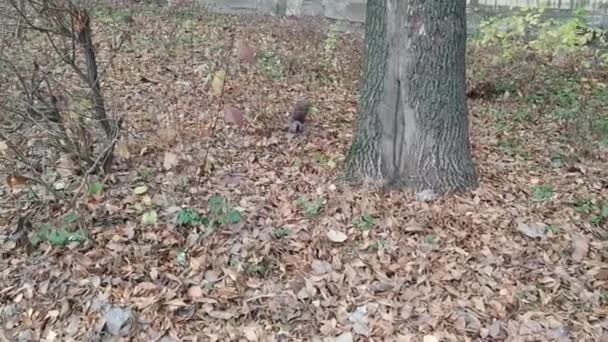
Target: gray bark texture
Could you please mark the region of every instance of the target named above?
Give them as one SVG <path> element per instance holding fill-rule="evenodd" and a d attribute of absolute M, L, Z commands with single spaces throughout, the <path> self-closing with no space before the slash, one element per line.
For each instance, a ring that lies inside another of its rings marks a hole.
<path fill-rule="evenodd" d="M 352 145 L 347 157 L 346 176 L 352 179 L 375 179 L 391 187 L 405 187 L 419 191 L 430 191 L 437 193 L 469 190 L 478 186 L 477 175 L 471 155 L 468 126 L 468 111 L 465 90 L 466 16 L 466 0 L 368 0 L 367 7 L 365 49 L 366 59 L 363 69 L 358 125 Z"/>

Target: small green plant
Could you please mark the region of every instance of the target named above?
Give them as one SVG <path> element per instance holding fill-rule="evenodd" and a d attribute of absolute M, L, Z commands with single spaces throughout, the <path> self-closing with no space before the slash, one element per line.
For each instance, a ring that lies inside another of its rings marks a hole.
<path fill-rule="evenodd" d="M 325 69 L 329 69 L 335 67 L 337 62 L 336 53 L 338 42 L 338 33 L 339 33 L 337 25 L 331 25 L 328 31 L 324 42 L 323 53 L 323 60 Z"/>
<path fill-rule="evenodd" d="M 181 209 L 177 214 L 176 221 L 178 225 L 188 226 L 187 225 L 193 226 L 202 224 L 206 225 L 210 224 L 208 218 L 201 216 L 195 209 Z"/>
<path fill-rule="evenodd" d="M 604 291 L 602 291 L 601 294 L 601 298 L 604 302 L 608 304 L 608 290 Z"/>
<path fill-rule="evenodd" d="M 64 216 L 62 220 L 65 224 L 71 224 L 77 222 L 79 219 L 79 215 L 75 212 L 70 212 Z"/>
<path fill-rule="evenodd" d="M 234 269 L 238 271 L 241 271 L 243 262 L 238 257 L 234 257 L 230 259 L 226 262 L 226 263 L 228 267 Z"/>
<path fill-rule="evenodd" d="M 336 167 L 336 163 L 333 159 L 326 155 L 322 154 L 318 152 L 313 152 L 311 158 L 320 164 L 324 166 L 332 169 Z"/>
<path fill-rule="evenodd" d="M 325 39 L 324 50 L 326 60 L 327 59 L 332 59 L 333 57 L 334 52 L 337 48 L 337 44 L 338 42 L 337 38 L 338 34 L 338 29 L 336 25 L 331 25 L 327 33 L 327 35 Z"/>
<path fill-rule="evenodd" d="M 267 270 L 267 269 L 263 264 L 259 263 L 248 263 L 245 269 L 245 273 L 252 275 L 260 275 L 264 274 Z"/>
<path fill-rule="evenodd" d="M 527 97 L 526 99 L 528 103 L 535 105 L 544 104 L 546 101 L 546 97 L 544 92 L 543 91 L 539 91 L 535 93 L 528 96 Z"/>
<path fill-rule="evenodd" d="M 103 184 L 99 182 L 96 181 L 91 183 L 87 187 L 89 194 L 93 195 L 97 195 L 101 193 L 103 189 Z"/>
<path fill-rule="evenodd" d="M 608 146 L 608 117 L 600 117 L 595 119 L 593 126 L 597 128 L 598 133 L 600 137 L 600 143 L 605 146 Z M 608 107 L 608 100 L 605 104 L 605 107 Z"/>
<path fill-rule="evenodd" d="M 190 187 L 190 181 L 191 181 L 188 177 L 182 176 L 177 179 L 176 190 L 182 192 L 186 193 Z"/>
<path fill-rule="evenodd" d="M 359 218 L 355 221 L 355 224 L 358 229 L 363 230 L 371 230 L 375 225 L 375 219 L 372 215 L 368 214 L 364 214 Z"/>
<path fill-rule="evenodd" d="M 132 16 L 132 11 L 128 9 L 117 9 L 115 10 L 110 12 L 111 17 L 117 20 L 123 20 L 127 17 Z"/>
<path fill-rule="evenodd" d="M 71 242 L 77 241 L 81 242 L 86 240 L 86 234 L 83 229 L 79 229 L 72 231 L 69 230 L 65 227 L 54 228 L 51 224 L 42 224 L 39 230 L 30 237 L 30 241 L 32 245 L 37 246 L 41 243 L 46 242 L 56 246 L 63 246 Z"/>
<path fill-rule="evenodd" d="M 283 78 L 283 73 L 281 67 L 281 61 L 278 55 L 273 49 L 270 49 L 265 51 L 263 50 L 258 52 L 257 57 L 258 64 L 262 70 L 269 74 L 272 79 L 277 80 Z"/>
<path fill-rule="evenodd" d="M 589 222 L 593 224 L 598 226 L 602 225 L 607 222 L 608 222 L 608 200 L 601 205 L 602 206 L 599 205 L 593 209 L 593 214 L 590 214 L 589 218 Z"/>
<path fill-rule="evenodd" d="M 47 242 L 52 245 L 57 246 L 62 246 L 74 241 L 81 242 L 87 239 L 86 231 L 80 227 L 80 217 L 76 212 L 72 211 L 63 216 L 58 227 L 55 226 L 49 223 L 45 223 L 40 225 L 38 230 L 33 233 L 30 237 L 30 241 L 34 246 L 38 246 L 40 243 Z"/>
<path fill-rule="evenodd" d="M 138 171 L 139 175 L 144 181 L 144 182 L 148 182 L 151 180 L 153 173 L 153 171 L 149 168 L 145 167 L 141 167 Z"/>
<path fill-rule="evenodd" d="M 377 251 L 385 247 L 387 243 L 385 239 L 378 239 L 369 245 L 368 248 L 371 251 Z"/>
<path fill-rule="evenodd" d="M 594 40 L 596 36 L 603 36 L 603 30 L 593 27 L 589 24 L 587 16 L 584 10 L 581 9 L 576 11 L 574 17 L 562 22 L 555 20 L 548 20 L 540 24 L 537 37 L 529 43 L 529 46 L 539 51 L 547 51 L 562 50 L 566 52 L 574 52 L 579 50 L 583 47 L 588 45 Z"/>
<path fill-rule="evenodd" d="M 306 197 L 300 197 L 296 202 L 297 205 L 304 210 L 304 212 L 307 217 L 311 217 L 318 216 L 320 212 L 321 209 L 323 208 L 324 204 L 323 198 L 319 198 L 313 201 L 308 200 Z"/>
<path fill-rule="evenodd" d="M 201 225 L 207 227 L 207 235 L 213 232 L 219 227 L 221 227 L 227 224 L 235 224 L 242 221 L 241 213 L 237 210 L 231 207 L 228 201 L 219 195 L 214 195 L 209 199 L 208 208 L 208 215 L 206 216 L 201 215 L 197 210 L 190 208 L 186 208 L 178 211 L 175 223 L 182 226 L 196 226 Z"/>
<path fill-rule="evenodd" d="M 591 199 L 588 198 L 584 199 L 579 199 L 573 204 L 574 210 L 580 213 L 590 214 L 593 210 L 595 206 L 594 207 L 593 200 Z"/>
<path fill-rule="evenodd" d="M 553 225 L 548 225 L 545 230 L 546 232 L 556 234 L 560 232 L 561 230 L 561 228 L 557 226 Z"/>
<path fill-rule="evenodd" d="M 427 244 L 436 244 L 438 242 L 438 238 L 437 236 L 433 234 L 428 234 L 425 239 Z"/>
<path fill-rule="evenodd" d="M 518 138 L 514 137 L 506 137 L 498 141 L 497 146 L 502 152 L 508 154 L 512 156 L 519 156 L 520 158 L 527 159 L 528 157 L 528 153 L 522 143 Z"/>
<path fill-rule="evenodd" d="M 526 122 L 530 121 L 531 117 L 531 114 L 529 109 L 525 108 L 518 110 L 513 113 L 513 119 L 518 122 Z"/>
<path fill-rule="evenodd" d="M 225 200 L 222 196 L 218 195 L 213 195 L 209 201 L 209 226 L 223 226 L 227 224 L 235 224 L 241 222 L 242 219 L 241 214 L 237 209 L 231 208 L 227 200 Z"/>
<path fill-rule="evenodd" d="M 550 185 L 537 185 L 539 184 L 532 186 L 531 190 L 532 192 L 532 201 L 537 202 L 544 202 L 552 198 L 554 194 L 554 188 Z"/>
<path fill-rule="evenodd" d="M 496 87 L 496 92 L 498 95 L 509 94 L 515 94 L 517 91 L 517 85 L 515 81 L 514 80 L 506 79 L 500 79 L 496 81 L 495 89 Z"/>
<path fill-rule="evenodd" d="M 227 266 L 239 272 L 243 272 L 248 275 L 253 276 L 263 276 L 266 274 L 274 267 L 275 263 L 271 260 L 264 258 L 260 259 L 256 258 L 252 258 L 243 260 L 238 257 L 234 257 L 229 259 L 226 263 Z"/>
<path fill-rule="evenodd" d="M 303 164 L 303 163 L 302 159 L 298 158 L 296 158 L 292 161 L 291 165 L 296 168 L 299 169 Z"/>
<path fill-rule="evenodd" d="M 273 238 L 274 237 L 278 239 L 284 238 L 288 236 L 292 233 L 290 229 L 286 228 L 277 228 L 272 231 Z"/>
<path fill-rule="evenodd" d="M 543 18 L 545 7 L 536 6 L 523 8 L 513 15 L 501 17 L 497 15 L 481 22 L 479 33 L 474 41 L 477 47 L 492 45 L 501 47 L 502 56 L 495 60 L 511 60 L 519 50 L 527 50 L 547 55 L 551 55 L 559 51 L 567 53 L 579 51 L 595 41 L 602 46 L 607 45 L 603 38 L 606 32 L 597 27 L 592 27 L 589 23 L 585 12 L 581 10 L 577 11 L 573 17 L 564 21 Z"/>
<path fill-rule="evenodd" d="M 184 248 L 179 248 L 176 254 L 176 263 L 182 266 L 186 266 L 188 263 L 187 258 L 188 254 L 186 249 Z"/>

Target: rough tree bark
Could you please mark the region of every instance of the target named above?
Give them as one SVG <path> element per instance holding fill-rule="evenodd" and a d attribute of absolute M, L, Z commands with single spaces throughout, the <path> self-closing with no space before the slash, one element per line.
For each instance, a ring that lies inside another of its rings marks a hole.
<path fill-rule="evenodd" d="M 345 175 L 352 180 L 373 179 L 391 187 L 414 189 L 418 192 L 430 192 L 437 194 L 453 191 L 465 191 L 477 187 L 477 175 L 471 155 L 468 127 L 468 111 L 465 92 L 466 0 L 439 1 L 419 0 L 368 0 L 366 18 L 366 59 L 363 69 L 359 116 L 355 137 L 347 156 Z"/>

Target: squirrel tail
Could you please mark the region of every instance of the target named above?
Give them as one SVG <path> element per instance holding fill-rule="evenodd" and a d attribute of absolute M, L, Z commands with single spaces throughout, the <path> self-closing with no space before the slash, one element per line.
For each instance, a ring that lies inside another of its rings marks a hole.
<path fill-rule="evenodd" d="M 294 120 L 294 121 L 291 122 L 289 126 L 289 132 L 293 134 L 302 132 L 304 127 L 304 125 L 302 122 Z"/>

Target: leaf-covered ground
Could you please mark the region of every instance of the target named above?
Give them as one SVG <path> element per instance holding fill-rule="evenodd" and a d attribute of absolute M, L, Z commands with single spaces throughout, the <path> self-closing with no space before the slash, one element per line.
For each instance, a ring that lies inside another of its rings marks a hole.
<path fill-rule="evenodd" d="M 509 70 L 517 83 L 500 83 L 500 72 L 483 63 L 491 58 L 470 56 L 469 72 L 493 84 L 510 85 L 510 89 L 491 89 L 500 96 L 469 100 L 474 154 L 482 182 L 478 190 L 428 203 L 416 201 L 409 192 L 380 193 L 336 181 L 352 134 L 357 107 L 362 41 L 359 28 L 343 31 L 322 20 L 267 17 L 241 17 L 142 12 L 135 15 L 130 39 L 105 71 L 103 86 L 111 112 L 125 117 L 128 134 L 119 144 L 114 177 L 89 183 L 89 191 L 72 204 L 53 200 L 37 211 L 30 234 L 39 244 L 30 254 L 15 237 L 19 217 L 28 207 L 28 192 L 3 187 L 0 224 L 0 341 L 315 341 L 608 341 L 608 153 L 599 143 L 588 143 L 585 156 L 567 136 L 567 126 L 539 118 L 558 104 L 528 98 L 539 91 L 550 97 L 548 80 L 534 60 L 517 63 Z M 222 100 L 243 114 L 245 123 L 241 128 L 225 124 L 214 78 L 225 66 L 232 35 L 237 39 L 232 51 Z M 315 107 L 305 133 L 295 137 L 287 133 L 287 114 L 300 96 L 309 99 Z M 98 28 L 102 65 L 108 61 L 107 31 Z M 121 22 L 117 15 L 99 14 L 102 29 Z M 76 225 L 84 229 L 85 240 L 67 231 Z M 247 50 L 255 50 L 255 61 L 247 64 Z M 608 72 L 604 69 L 597 72 L 600 81 Z"/>

